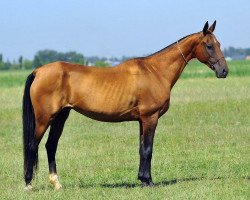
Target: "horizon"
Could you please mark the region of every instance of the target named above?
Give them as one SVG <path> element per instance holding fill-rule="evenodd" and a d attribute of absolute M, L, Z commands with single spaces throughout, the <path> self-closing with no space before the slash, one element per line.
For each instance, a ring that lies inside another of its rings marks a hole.
<path fill-rule="evenodd" d="M 104 57 L 115 57 L 119 58 L 123 56 L 141 56 L 153 53 L 163 48 L 177 40 L 189 34 L 201 31 L 206 21 L 211 25 L 217 19 L 217 25 L 215 31 L 216 36 L 222 44 L 222 50 L 231 46 L 237 48 L 250 48 L 250 25 L 248 21 L 250 17 L 250 3 L 245 0 L 236 1 L 230 0 L 225 2 L 212 0 L 208 2 L 201 2 L 197 0 L 181 2 L 180 0 L 174 2 L 159 0 L 152 2 L 146 2 L 142 0 L 121 2 L 110 0 L 104 2 L 100 2 L 96 0 L 87 0 L 83 2 L 78 0 L 74 0 L 70 2 L 57 0 L 53 1 L 45 0 L 41 2 L 29 0 L 12 4 L 5 0 L 1 0 L 0 5 L 3 9 L 0 15 L 2 20 L 0 44 L 0 53 L 3 54 L 4 60 L 16 60 L 21 56 L 27 59 L 32 59 L 37 51 L 47 49 L 63 52 L 75 51 L 80 53 L 87 57 L 93 56 Z"/>

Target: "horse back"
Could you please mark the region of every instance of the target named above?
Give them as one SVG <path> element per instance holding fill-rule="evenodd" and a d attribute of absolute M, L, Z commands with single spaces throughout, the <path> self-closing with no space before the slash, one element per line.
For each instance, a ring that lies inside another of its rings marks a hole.
<path fill-rule="evenodd" d="M 34 71 L 36 76 L 32 90 L 34 95 L 39 102 L 40 100 L 38 93 L 48 102 L 53 101 L 51 106 L 55 111 L 59 108 L 70 107 L 83 114 L 91 118 L 103 121 L 120 121 L 137 120 L 141 114 L 144 114 L 157 111 L 159 109 L 165 104 L 169 95 L 166 89 L 162 88 L 163 86 L 159 78 L 152 73 L 152 69 L 148 69 L 141 59 L 134 59 L 123 63 L 116 67 L 105 67 L 107 68 L 90 67 L 74 64 L 62 62 L 50 63 Z"/>
<path fill-rule="evenodd" d="M 54 101 L 50 104 L 57 105 L 55 109 L 56 111 L 60 107 L 71 107 L 77 111 L 91 118 L 103 121 L 115 121 L 132 120 L 137 117 L 136 107 L 137 105 L 137 100 L 136 77 L 131 75 L 131 70 L 125 66 L 101 68 L 95 67 L 90 67 L 74 64 L 62 62 L 55 62 L 43 66 L 35 70 L 34 73 L 36 77 L 32 87 L 32 93 L 34 101 L 37 101 L 37 105 L 40 100 L 39 95 L 46 99 L 45 101 Z M 132 73 L 139 73 L 135 70 L 132 70 Z"/>

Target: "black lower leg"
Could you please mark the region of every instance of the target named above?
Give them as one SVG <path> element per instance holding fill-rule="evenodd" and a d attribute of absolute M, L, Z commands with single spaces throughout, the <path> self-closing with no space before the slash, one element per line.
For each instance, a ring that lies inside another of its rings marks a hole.
<path fill-rule="evenodd" d="M 49 172 L 50 174 L 55 173 L 57 173 L 56 169 L 56 165 L 55 156 L 57 148 L 59 138 L 60 138 L 61 133 L 58 133 L 58 130 L 56 125 L 54 124 L 56 123 L 52 123 L 50 130 L 48 139 L 45 146 L 46 146 L 48 162 L 49 166 Z"/>
<path fill-rule="evenodd" d="M 153 140 L 158 118 L 153 116 L 153 117 L 140 122 L 140 148 L 139 146 L 140 162 L 139 166 L 138 179 L 142 181 L 143 186 L 152 186 L 153 184 L 151 174 L 151 163 L 153 147 Z"/>
<path fill-rule="evenodd" d="M 49 171 L 50 174 L 55 173 L 57 173 L 56 166 L 55 156 L 58 143 L 59 142 L 52 143 L 54 142 L 50 142 L 52 141 L 48 139 L 47 143 L 46 144 L 47 155 L 48 159 Z"/>
<path fill-rule="evenodd" d="M 57 173 L 55 156 L 56 154 L 58 143 L 60 137 L 62 133 L 65 122 L 69 114 L 70 109 L 63 109 L 54 120 L 51 125 L 51 126 L 48 139 L 46 145 L 47 154 L 49 167 L 49 172 L 50 174 L 55 173 Z"/>
<path fill-rule="evenodd" d="M 140 162 L 138 175 L 138 179 L 142 181 L 143 185 L 153 185 L 151 174 L 151 167 L 152 149 L 152 145 L 145 146 L 144 144 L 141 144 L 140 149 Z"/>
<path fill-rule="evenodd" d="M 29 185 L 31 183 L 33 176 L 34 169 L 38 168 L 37 167 L 38 157 L 38 146 L 39 142 L 34 141 L 33 143 L 32 141 L 32 145 L 31 143 L 28 148 L 29 148 L 27 156 L 26 160 L 27 159 L 25 175 L 25 179 L 26 185 Z"/>

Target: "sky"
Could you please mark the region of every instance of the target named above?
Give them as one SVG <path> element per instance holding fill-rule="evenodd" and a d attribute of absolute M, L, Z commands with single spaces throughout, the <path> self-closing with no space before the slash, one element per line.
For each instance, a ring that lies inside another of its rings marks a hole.
<path fill-rule="evenodd" d="M 230 46 L 246 48 L 250 46 L 250 1 L 248 0 L 179 0 L 65 0 L 0 0 L 0 51 L 6 59 L 12 60 L 17 59 L 21 55 L 25 58 L 32 59 L 38 50 L 51 49 L 63 52 L 72 51 L 76 51 L 86 56 L 93 56 L 120 57 L 124 55 L 129 56 L 141 56 L 155 52 L 183 37 L 189 34 L 201 31 L 207 20 L 211 25 L 216 18 L 217 25 L 214 33 L 222 45 L 222 49 Z"/>

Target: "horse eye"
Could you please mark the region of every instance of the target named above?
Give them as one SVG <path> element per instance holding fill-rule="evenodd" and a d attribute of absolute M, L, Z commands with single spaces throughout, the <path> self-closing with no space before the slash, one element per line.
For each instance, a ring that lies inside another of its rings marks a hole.
<path fill-rule="evenodd" d="M 206 44 L 207 49 L 212 50 L 213 46 L 210 44 Z"/>

